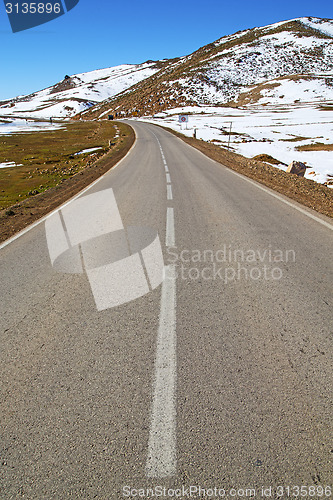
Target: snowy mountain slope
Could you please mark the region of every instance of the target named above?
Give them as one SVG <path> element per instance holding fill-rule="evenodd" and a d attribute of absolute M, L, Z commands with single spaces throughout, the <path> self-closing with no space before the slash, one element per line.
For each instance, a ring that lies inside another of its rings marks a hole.
<path fill-rule="evenodd" d="M 53 86 L 43 90 L 27 96 L 21 96 L 6 102 L 0 102 L 0 115 L 7 116 L 15 116 L 41 118 L 60 117 L 64 118 L 88 109 L 95 104 L 121 92 L 142 80 L 150 76 L 161 69 L 166 62 L 160 61 L 157 62 L 149 61 L 139 65 L 128 64 L 74 75 L 70 77 L 66 76 L 64 80 Z"/>
<path fill-rule="evenodd" d="M 102 117 L 109 113 L 118 116 L 143 116 L 185 105 L 241 106 L 251 104 L 307 102 L 332 100 L 333 70 L 333 20 L 305 17 L 276 23 L 268 26 L 249 29 L 224 37 L 195 51 L 190 55 L 171 60 L 149 61 L 140 65 L 125 65 L 74 75 L 49 88 L 36 93 L 0 103 L 0 116 L 12 116 L 42 118 L 58 117 L 65 118 L 81 114 L 87 119 Z"/>
<path fill-rule="evenodd" d="M 316 18 L 300 18 L 299 20 L 305 25 L 317 30 L 322 33 L 327 34 L 333 37 L 333 29 L 332 20 L 327 20 Z"/>
<path fill-rule="evenodd" d="M 303 93 L 306 97 L 306 82 L 309 82 L 309 98 L 311 102 L 311 89 L 317 86 L 316 99 L 325 100 L 331 94 L 333 70 L 333 20 L 313 18 L 301 18 L 273 24 L 269 26 L 247 30 L 224 37 L 198 50 L 190 55 L 171 62 L 158 72 L 131 88 L 88 111 L 85 116 L 97 117 L 109 112 L 123 113 L 127 116 L 151 114 L 178 106 L 191 105 L 237 105 L 239 96 L 257 87 L 273 80 L 276 86 L 283 84 L 276 81 L 280 78 L 290 77 L 292 81 L 303 75 Z M 253 102 L 260 101 L 261 96 L 259 92 Z"/>

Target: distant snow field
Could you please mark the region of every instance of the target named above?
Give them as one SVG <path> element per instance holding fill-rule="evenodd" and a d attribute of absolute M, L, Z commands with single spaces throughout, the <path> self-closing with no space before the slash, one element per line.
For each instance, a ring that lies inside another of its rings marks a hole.
<path fill-rule="evenodd" d="M 0 135 L 6 135 L 14 133 L 19 133 L 24 132 L 28 133 L 38 131 L 44 131 L 52 129 L 53 130 L 59 129 L 63 127 L 63 125 L 58 123 L 57 124 L 48 122 L 40 122 L 22 119 L 15 119 L 13 117 L 11 122 L 2 123 L 0 122 Z"/>
<path fill-rule="evenodd" d="M 304 162 L 308 167 L 304 177 L 323 183 L 333 179 L 333 151 L 297 151 L 297 146 L 311 145 L 315 144 L 332 145 L 333 141 L 333 111 L 324 110 L 319 106 L 302 104 L 290 106 L 260 106 L 250 105 L 244 109 L 225 107 L 206 107 L 202 106 L 178 108 L 157 114 L 153 117 L 139 118 L 142 120 L 167 126 L 188 136 L 192 136 L 196 128 L 196 137 L 226 147 L 228 146 L 230 125 L 231 123 L 230 149 L 244 156 L 251 158 L 260 154 L 267 154 L 281 162 L 277 167 L 285 171 L 288 164 L 294 160 Z M 189 114 L 188 125 L 180 124 L 178 120 L 179 114 Z"/>

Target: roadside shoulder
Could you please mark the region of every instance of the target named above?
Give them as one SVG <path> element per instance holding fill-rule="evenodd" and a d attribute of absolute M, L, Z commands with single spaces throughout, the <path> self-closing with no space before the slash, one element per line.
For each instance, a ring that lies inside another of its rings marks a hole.
<path fill-rule="evenodd" d="M 315 182 L 315 181 L 284 172 L 276 167 L 260 161 L 248 158 L 236 153 L 229 151 L 214 144 L 190 137 L 184 135 L 167 127 L 157 125 L 166 130 L 220 164 L 256 181 L 277 192 L 319 213 L 332 218 L 333 216 L 333 189 L 327 187 Z"/>

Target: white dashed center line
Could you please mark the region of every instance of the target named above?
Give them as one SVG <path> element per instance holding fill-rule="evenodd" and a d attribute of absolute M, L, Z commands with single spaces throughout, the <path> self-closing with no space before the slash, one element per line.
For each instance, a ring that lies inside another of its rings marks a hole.
<path fill-rule="evenodd" d="M 160 312 L 155 363 L 155 372 L 153 390 L 153 397 L 146 469 L 147 476 L 153 478 L 163 478 L 175 475 L 177 471 L 176 440 L 176 380 L 177 370 L 176 347 L 176 269 L 174 265 L 167 265 L 165 269 L 165 278 L 162 284 Z M 175 247 L 174 207 L 167 207 L 166 220 L 166 247 Z M 171 179 L 161 144 L 154 133 L 160 149 L 166 174 L 167 190 L 167 201 L 173 200 L 172 194 Z"/>
<path fill-rule="evenodd" d="M 162 478 L 175 475 L 177 466 L 176 447 L 176 271 L 174 265 L 165 266 L 165 279 L 162 284 L 161 305 L 156 353 L 154 389 L 151 422 L 146 469 L 148 477 Z"/>

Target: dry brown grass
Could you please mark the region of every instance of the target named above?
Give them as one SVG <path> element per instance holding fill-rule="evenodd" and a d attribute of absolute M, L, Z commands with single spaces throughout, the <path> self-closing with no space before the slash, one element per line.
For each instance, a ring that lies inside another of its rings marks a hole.
<path fill-rule="evenodd" d="M 260 154 L 253 157 L 254 161 L 255 160 L 261 161 L 275 165 L 283 164 L 284 163 L 267 154 Z"/>
<path fill-rule="evenodd" d="M 323 105 L 319 107 L 319 110 L 324 111 L 333 111 L 333 104 L 331 105 Z"/>
<path fill-rule="evenodd" d="M 306 145 L 301 145 L 296 147 L 295 149 L 298 151 L 333 151 L 333 144 L 315 143 L 316 144 Z"/>
<path fill-rule="evenodd" d="M 286 142 L 298 142 L 306 140 L 310 140 L 312 138 L 308 137 L 296 136 L 292 138 L 283 139 L 279 139 L 279 141 Z"/>

